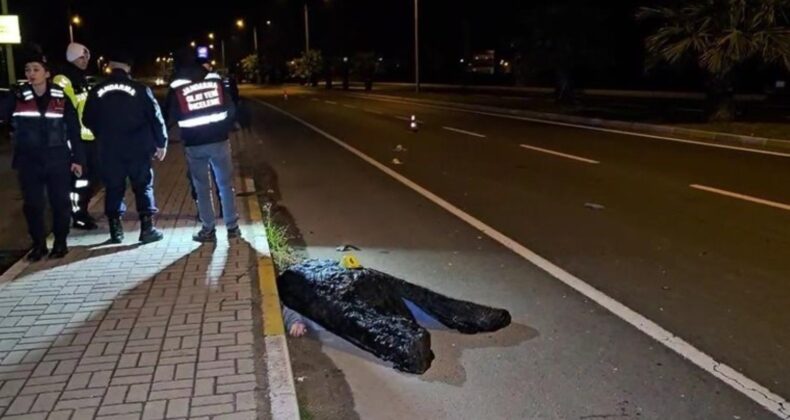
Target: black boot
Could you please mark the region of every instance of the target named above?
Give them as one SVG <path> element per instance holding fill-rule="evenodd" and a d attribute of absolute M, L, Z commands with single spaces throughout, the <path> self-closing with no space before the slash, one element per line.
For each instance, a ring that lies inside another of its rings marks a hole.
<path fill-rule="evenodd" d="M 116 217 L 114 218 L 109 218 L 110 238 L 111 236 L 110 242 L 114 244 L 118 244 L 122 243 L 124 239 L 124 235 L 123 226 L 120 217 Z"/>
<path fill-rule="evenodd" d="M 49 256 L 50 259 L 59 259 L 63 258 L 67 255 L 69 251 L 65 240 L 56 240 L 54 244 L 53 243 L 53 248 Z"/>
<path fill-rule="evenodd" d="M 27 255 L 26 259 L 31 262 L 35 262 L 40 261 L 43 257 L 47 255 L 48 249 L 45 243 L 39 244 L 34 244 L 30 251 Z"/>
<path fill-rule="evenodd" d="M 153 227 L 153 221 L 151 215 L 144 215 L 140 217 L 141 225 L 141 231 L 139 241 L 145 244 L 159 241 L 163 239 L 163 235 L 160 231 Z"/>

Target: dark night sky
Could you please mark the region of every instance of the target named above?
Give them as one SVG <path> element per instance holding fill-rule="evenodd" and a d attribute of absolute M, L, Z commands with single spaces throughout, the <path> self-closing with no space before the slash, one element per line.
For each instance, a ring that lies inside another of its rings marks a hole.
<path fill-rule="evenodd" d="M 139 64 L 151 64 L 154 58 L 188 44 L 190 40 L 206 40 L 207 32 L 212 31 L 225 40 L 230 61 L 251 50 L 251 34 L 238 32 L 234 26 L 235 18 L 244 17 L 248 23 L 258 22 L 263 50 L 276 45 L 286 59 L 296 56 L 304 46 L 304 30 L 302 18 L 302 0 L 223 0 L 218 2 L 130 0 L 126 1 L 100 0 L 9 0 L 11 12 L 21 15 L 23 40 L 40 44 L 51 59 L 62 60 L 68 39 L 68 8 L 80 15 L 85 23 L 74 32 L 76 39 L 91 48 L 95 58 L 118 45 L 125 47 L 135 54 Z M 313 47 L 335 56 L 351 55 L 358 51 L 374 51 L 380 55 L 399 60 L 407 66 L 411 64 L 413 43 L 413 0 L 308 0 L 311 5 L 311 39 Z M 421 43 L 428 67 L 432 58 L 438 65 L 482 49 L 504 49 L 517 33 L 518 18 L 535 2 L 523 0 L 421 0 Z M 614 0 L 601 6 L 623 9 L 623 27 L 631 26 L 635 1 Z M 264 23 L 268 18 L 274 22 L 272 28 L 266 28 Z"/>
<path fill-rule="evenodd" d="M 235 33 L 233 23 L 237 16 L 245 16 L 250 23 L 257 18 L 260 23 L 270 18 L 278 26 L 276 35 L 293 55 L 303 46 L 302 2 L 290 0 L 227 0 L 204 3 L 222 5 L 213 7 L 197 6 L 198 2 L 189 2 L 138 0 L 132 1 L 74 0 L 70 2 L 71 10 L 83 17 L 84 24 L 76 30 L 76 38 L 100 53 L 116 45 L 126 45 L 143 59 L 162 54 L 205 34 L 210 30 L 230 36 Z M 409 57 L 412 43 L 412 0 L 330 0 L 315 1 L 311 11 L 311 38 L 316 47 L 329 48 L 342 53 L 363 49 Z M 520 2 L 515 0 L 477 1 L 422 0 L 423 35 L 426 43 L 443 42 L 448 49 L 461 51 L 466 47 L 492 47 Z M 42 7 L 43 1 L 9 0 L 11 12 L 21 14 L 23 39 L 41 44 L 50 55 L 60 57 L 68 39 L 68 1 L 47 1 L 49 7 Z M 261 38 L 268 36 L 262 29 Z M 249 43 L 249 34 L 243 41 Z"/>

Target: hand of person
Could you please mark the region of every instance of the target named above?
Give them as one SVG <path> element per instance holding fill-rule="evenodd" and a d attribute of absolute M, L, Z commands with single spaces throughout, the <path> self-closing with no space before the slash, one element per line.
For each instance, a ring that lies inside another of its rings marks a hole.
<path fill-rule="evenodd" d="M 164 160 L 167 152 L 166 148 L 157 148 L 155 153 L 154 156 L 157 160 L 162 161 Z"/>
<path fill-rule="evenodd" d="M 83 167 L 79 164 L 73 163 L 70 168 L 72 173 L 78 178 L 82 176 L 83 171 Z"/>
<path fill-rule="evenodd" d="M 307 328 L 305 324 L 302 322 L 298 321 L 293 324 L 290 329 L 289 333 L 292 337 L 296 338 L 304 336 L 307 332 Z"/>

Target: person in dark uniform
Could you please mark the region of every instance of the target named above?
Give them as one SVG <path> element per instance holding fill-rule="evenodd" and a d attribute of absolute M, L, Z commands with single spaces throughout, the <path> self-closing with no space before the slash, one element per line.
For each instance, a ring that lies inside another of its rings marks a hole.
<path fill-rule="evenodd" d="M 158 211 L 155 205 L 153 186 L 154 175 L 151 162 L 153 158 L 164 161 L 167 145 L 167 132 L 160 108 L 150 88 L 133 80 L 130 75 L 132 61 L 129 55 L 121 51 L 110 57 L 109 65 L 112 71 L 108 79 L 91 90 L 85 108 L 83 122 L 96 136 L 106 194 L 104 211 L 109 219 L 111 243 L 122 243 L 124 235 L 121 219 L 126 209 L 123 200 L 128 179 L 133 189 L 141 226 L 139 241 L 145 243 L 155 242 L 163 239 L 163 234 L 153 226 L 153 217 Z"/>
<path fill-rule="evenodd" d="M 192 63 L 179 72 L 178 78 L 171 83 L 167 101 L 168 121 L 179 124 L 190 174 L 197 194 L 199 215 L 203 225 L 201 230 L 193 236 L 193 240 L 204 243 L 216 241 L 216 220 L 211 198 L 210 178 L 213 171 L 221 200 L 221 205 L 228 238 L 232 240 L 241 236 L 235 204 L 235 192 L 233 188 L 233 166 L 229 138 L 229 133 L 233 127 L 236 107 L 218 75 L 210 73 L 193 59 Z"/>
<path fill-rule="evenodd" d="M 49 258 L 62 258 L 68 253 L 67 240 L 71 215 L 69 202 L 72 175 L 81 176 L 85 159 L 80 138 L 80 123 L 75 109 L 61 88 L 50 83 L 50 74 L 46 60 L 41 54 L 29 51 L 24 59 L 26 82 L 0 106 L 0 112 L 6 121 L 10 121 L 13 132 L 13 167 L 17 170 L 19 183 L 23 198 L 23 210 L 33 245 L 26 258 L 31 261 L 39 261 L 47 254 L 45 214 L 46 210 L 45 190 L 52 210 L 54 243 Z"/>
<path fill-rule="evenodd" d="M 179 50 L 175 58 L 175 70 L 172 81 L 181 80 L 189 77 L 195 70 L 196 62 L 208 72 L 206 77 L 212 80 L 222 80 L 224 86 L 228 89 L 229 84 L 213 71 L 213 69 L 208 59 L 204 57 L 198 57 L 193 48 L 187 48 Z M 212 168 L 211 173 L 211 181 L 215 188 L 214 193 L 214 197 L 218 200 L 219 218 L 223 217 L 220 192 L 215 173 Z M 190 193 L 192 200 L 196 203 L 196 208 L 200 208 L 198 201 L 197 191 L 189 168 L 187 168 L 186 177 L 190 186 Z M 175 100 L 172 96 L 176 92 L 170 89 L 165 100 L 165 104 L 169 104 Z M 170 110 L 167 106 L 164 111 L 165 113 L 165 121 L 170 121 Z M 238 89 L 236 86 L 236 98 L 233 98 L 233 90 L 228 90 L 235 104 L 238 99 Z M 200 221 L 200 215 L 196 218 Z"/>

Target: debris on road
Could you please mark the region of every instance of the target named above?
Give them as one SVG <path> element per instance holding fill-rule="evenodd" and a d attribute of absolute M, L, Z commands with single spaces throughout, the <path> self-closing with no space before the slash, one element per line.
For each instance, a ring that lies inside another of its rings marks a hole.
<path fill-rule="evenodd" d="M 605 208 L 605 206 L 600 204 L 589 202 L 587 203 L 585 203 L 585 207 L 589 208 L 590 209 L 598 211 L 606 209 Z"/>
<path fill-rule="evenodd" d="M 397 165 L 403 165 L 403 161 L 402 163 L 398 158 L 394 158 L 393 160 L 392 158 L 392 164 Z"/>
<path fill-rule="evenodd" d="M 336 250 L 338 252 L 348 252 L 353 250 L 354 251 L 361 251 L 361 249 L 351 244 L 344 244 L 342 245 L 337 247 Z"/>
<path fill-rule="evenodd" d="M 398 152 L 398 153 L 402 152 L 406 152 L 408 150 L 400 144 L 398 144 L 393 150 L 394 152 Z"/>

